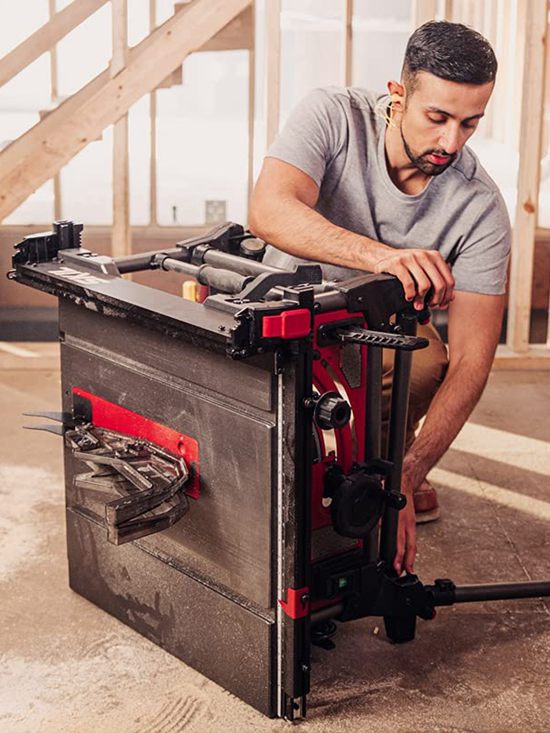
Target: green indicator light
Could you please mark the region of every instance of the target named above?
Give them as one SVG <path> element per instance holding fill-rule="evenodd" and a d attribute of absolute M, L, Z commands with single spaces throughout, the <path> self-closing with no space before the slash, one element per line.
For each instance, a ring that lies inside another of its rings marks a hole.
<path fill-rule="evenodd" d="M 347 587 L 348 583 L 348 581 L 345 577 L 341 577 L 340 579 L 339 577 L 338 585 L 339 589 L 341 589 Z"/>

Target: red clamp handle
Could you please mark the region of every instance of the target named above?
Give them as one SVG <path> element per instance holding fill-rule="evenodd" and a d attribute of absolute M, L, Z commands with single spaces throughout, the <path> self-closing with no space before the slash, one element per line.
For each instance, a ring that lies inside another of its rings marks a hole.
<path fill-rule="evenodd" d="M 288 588 L 286 594 L 287 600 L 278 599 L 280 604 L 287 616 L 293 619 L 299 619 L 308 616 L 310 612 L 310 592 L 308 587 L 303 587 L 299 589 Z"/>

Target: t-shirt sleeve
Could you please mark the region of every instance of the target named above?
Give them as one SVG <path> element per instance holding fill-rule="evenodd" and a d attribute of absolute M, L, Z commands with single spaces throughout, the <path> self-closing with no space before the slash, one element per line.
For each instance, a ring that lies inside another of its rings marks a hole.
<path fill-rule="evenodd" d="M 505 204 L 500 193 L 491 193 L 481 214 L 471 227 L 469 234 L 457 255 L 452 267 L 456 290 L 492 295 L 505 294 L 511 242 L 511 227 Z"/>
<path fill-rule="evenodd" d="M 326 169 L 341 147 L 343 132 L 345 128 L 345 114 L 334 94 L 328 89 L 316 89 L 309 93 L 292 112 L 282 130 L 268 150 L 267 156 L 277 158 L 298 168 L 308 175 L 320 186 Z"/>

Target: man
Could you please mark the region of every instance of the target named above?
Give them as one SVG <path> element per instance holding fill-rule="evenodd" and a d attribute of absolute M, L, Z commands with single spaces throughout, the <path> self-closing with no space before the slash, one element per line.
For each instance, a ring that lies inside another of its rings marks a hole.
<path fill-rule="evenodd" d="M 252 198 L 249 223 L 252 231 L 273 245 L 266 255 L 266 262 L 286 268 L 304 259 L 322 262 L 326 279 L 343 279 L 360 270 L 397 275 L 408 298 L 418 310 L 431 287 L 430 307 L 448 308 L 448 355 L 432 327 L 430 347 L 414 355 L 406 456 L 404 460 L 402 490 L 409 499 L 399 518 L 398 547 L 394 565 L 397 572 L 412 572 L 416 553 L 415 506 L 419 515 L 426 509 L 433 517 L 438 507 L 435 491 L 426 481 L 427 474 L 447 450 L 482 394 L 493 360 L 501 325 L 510 241 L 510 226 L 505 206 L 496 186 L 466 144 L 482 117 L 494 86 L 497 64 L 491 45 L 478 33 L 462 25 L 443 21 L 427 23 L 414 32 L 407 45 L 400 82 L 388 82 L 389 97 L 351 88 L 315 90 L 301 102 L 268 152 Z M 385 363 L 384 388 L 391 382 L 391 364 Z M 425 420 L 416 438 L 414 431 L 424 413 Z"/>

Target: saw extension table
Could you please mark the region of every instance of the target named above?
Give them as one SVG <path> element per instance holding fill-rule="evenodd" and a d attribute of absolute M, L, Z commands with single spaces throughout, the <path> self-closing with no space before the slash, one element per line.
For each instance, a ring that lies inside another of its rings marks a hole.
<path fill-rule="evenodd" d="M 36 413 L 47 421 L 40 426 L 64 438 L 67 539 L 70 587 L 268 716 L 292 720 L 306 715 L 311 643 L 330 648 L 336 623 L 372 615 L 382 617 L 389 640 L 400 643 L 414 638 L 417 618 L 432 619 L 437 606 L 473 601 L 549 596 L 550 582 L 460 586 L 445 578 L 425 586 L 415 574 L 398 577 L 393 570 L 399 510 L 406 504 L 400 486 L 412 352 L 428 345 L 415 334 L 418 315 L 405 300 L 399 280 L 387 275 L 364 274 L 339 283 L 323 282 L 320 265 L 302 264 L 290 273 L 262 263 L 264 244 L 235 223 L 163 250 L 116 258 L 99 256 L 81 247 L 82 226 L 63 220 L 49 233 L 30 235 L 17 245 L 9 278 L 59 297 L 63 410 L 59 413 Z M 195 303 L 134 282 L 122 275 L 145 270 L 174 271 L 209 288 L 204 303 Z M 383 347 L 396 351 L 388 452 L 381 446 L 381 384 Z"/>

